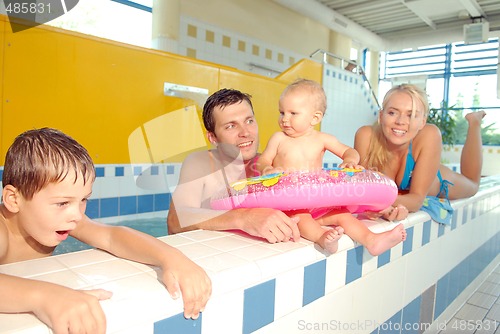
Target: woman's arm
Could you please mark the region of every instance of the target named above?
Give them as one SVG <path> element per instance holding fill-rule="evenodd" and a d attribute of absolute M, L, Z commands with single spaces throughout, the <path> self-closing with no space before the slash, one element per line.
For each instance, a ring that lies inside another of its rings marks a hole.
<path fill-rule="evenodd" d="M 435 125 L 427 124 L 417 135 L 413 141 L 413 155 L 415 162 L 415 167 L 412 173 L 410 188 L 408 193 L 399 195 L 395 204 L 401 204 L 407 207 L 410 212 L 415 212 L 420 209 L 426 196 L 428 195 L 433 183 L 436 179 L 438 170 L 440 165 L 442 146 L 442 140 L 440 131 Z"/>

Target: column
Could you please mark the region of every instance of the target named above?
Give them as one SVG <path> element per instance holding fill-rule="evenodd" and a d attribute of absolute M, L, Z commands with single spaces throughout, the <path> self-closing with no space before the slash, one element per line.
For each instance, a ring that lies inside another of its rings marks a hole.
<path fill-rule="evenodd" d="M 153 0 L 152 19 L 152 48 L 174 53 L 178 53 L 180 22 L 180 0 Z"/>

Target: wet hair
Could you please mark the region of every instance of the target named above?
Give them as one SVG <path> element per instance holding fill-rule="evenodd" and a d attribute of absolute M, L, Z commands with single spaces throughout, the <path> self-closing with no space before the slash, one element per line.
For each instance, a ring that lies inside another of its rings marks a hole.
<path fill-rule="evenodd" d="M 387 141 L 382 131 L 381 126 L 377 121 L 372 127 L 372 132 L 367 157 L 359 163 L 368 168 L 374 168 L 380 171 L 382 171 L 390 159 L 390 153 L 387 148 Z M 397 93 L 404 93 L 409 95 L 412 99 L 412 118 L 415 117 L 415 113 L 417 112 L 417 103 L 421 102 L 424 108 L 422 117 L 427 118 L 429 113 L 429 108 L 427 95 L 423 90 L 416 86 L 411 84 L 402 84 L 393 87 L 387 92 L 383 100 L 381 113 L 386 108 L 392 96 Z"/>
<path fill-rule="evenodd" d="M 313 105 L 314 111 L 321 111 L 324 115 L 326 111 L 327 106 L 326 95 L 324 90 L 322 86 L 317 82 L 312 80 L 306 79 L 298 79 L 292 83 L 285 88 L 280 97 L 280 101 L 288 94 L 297 91 L 304 91 L 308 94 Z"/>
<path fill-rule="evenodd" d="M 238 90 L 232 89 L 228 89 L 224 88 L 214 93 L 209 97 L 204 105 L 202 117 L 206 130 L 213 133 L 215 129 L 215 120 L 213 114 L 214 109 L 217 107 L 224 108 L 228 106 L 240 103 L 245 100 L 250 106 L 253 113 L 253 106 L 251 100 L 251 95 L 242 92 Z"/>
<path fill-rule="evenodd" d="M 7 151 L 2 179 L 3 187 L 10 185 L 14 186 L 25 199 L 31 200 L 35 194 L 51 183 L 59 183 L 74 172 L 75 181 L 79 175 L 83 177 L 84 184 L 89 181 L 93 182 L 95 178 L 95 168 L 92 160 L 87 150 L 72 138 L 58 130 L 50 128 L 41 128 L 27 131 L 16 137 L 13 143 Z"/>

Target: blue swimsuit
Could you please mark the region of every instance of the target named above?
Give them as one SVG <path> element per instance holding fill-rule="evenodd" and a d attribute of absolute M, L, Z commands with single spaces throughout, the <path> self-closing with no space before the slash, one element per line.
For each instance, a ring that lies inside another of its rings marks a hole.
<path fill-rule="evenodd" d="M 438 169 L 437 176 L 440 182 L 440 190 L 438 196 L 427 196 L 421 209 L 427 212 L 431 215 L 432 219 L 440 223 L 446 224 L 450 224 L 453 211 L 448 198 L 448 186 L 454 184 L 447 180 L 443 180 L 442 175 Z M 406 162 L 403 178 L 399 186 L 399 190 L 409 190 L 410 186 L 412 173 L 415 166 L 415 161 L 412 155 L 412 142 L 410 142 Z M 446 199 L 446 200 L 438 198 L 443 195 Z"/>

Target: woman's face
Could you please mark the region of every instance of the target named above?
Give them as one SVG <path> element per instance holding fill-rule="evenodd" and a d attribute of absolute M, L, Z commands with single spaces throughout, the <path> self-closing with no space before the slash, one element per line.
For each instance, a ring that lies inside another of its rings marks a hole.
<path fill-rule="evenodd" d="M 407 92 L 396 92 L 390 97 L 385 106 L 379 115 L 379 119 L 383 134 L 389 143 L 400 145 L 408 143 L 415 138 L 417 134 L 424 126 L 426 122 L 424 115 L 424 106 L 420 100 L 416 99 L 415 103 L 416 109 L 413 113 L 413 99 Z"/>

